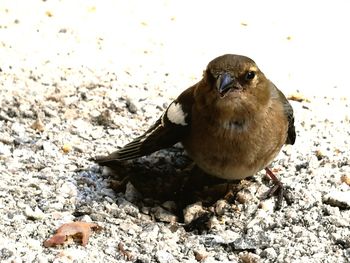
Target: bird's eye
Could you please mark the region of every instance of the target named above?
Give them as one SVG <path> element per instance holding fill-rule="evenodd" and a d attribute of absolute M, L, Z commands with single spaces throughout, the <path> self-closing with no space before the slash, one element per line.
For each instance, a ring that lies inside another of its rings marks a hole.
<path fill-rule="evenodd" d="M 245 76 L 245 79 L 248 80 L 252 80 L 255 76 L 255 72 L 251 71 L 248 71 Z"/>

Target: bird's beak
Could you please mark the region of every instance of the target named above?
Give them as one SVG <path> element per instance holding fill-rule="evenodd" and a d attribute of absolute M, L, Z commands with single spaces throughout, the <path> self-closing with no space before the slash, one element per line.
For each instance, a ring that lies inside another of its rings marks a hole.
<path fill-rule="evenodd" d="M 231 90 L 238 90 L 242 89 L 242 87 L 235 77 L 231 76 L 230 74 L 225 72 L 226 73 L 221 74 L 217 80 L 216 86 L 221 97 L 223 97 Z"/>

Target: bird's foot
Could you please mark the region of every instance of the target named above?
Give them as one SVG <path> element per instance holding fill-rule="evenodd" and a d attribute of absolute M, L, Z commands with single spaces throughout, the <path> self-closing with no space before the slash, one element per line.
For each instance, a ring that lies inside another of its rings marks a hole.
<path fill-rule="evenodd" d="M 261 199 L 264 200 L 269 198 L 275 195 L 277 195 L 277 200 L 275 206 L 276 211 L 281 209 L 284 195 L 284 188 L 283 184 L 274 174 L 269 168 L 265 168 L 267 174 L 272 181 L 274 185 L 263 195 Z"/>

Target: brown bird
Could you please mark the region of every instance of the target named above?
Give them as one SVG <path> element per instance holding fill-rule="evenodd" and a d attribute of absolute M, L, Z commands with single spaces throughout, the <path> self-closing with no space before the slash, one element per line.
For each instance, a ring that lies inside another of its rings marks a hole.
<path fill-rule="evenodd" d="M 200 81 L 180 94 L 178 98 L 173 101 L 158 120 L 142 135 L 119 150 L 105 157 L 98 157 L 95 161 L 101 165 L 107 165 L 111 162 L 128 160 L 140 157 L 171 146 L 178 142 L 182 143 L 187 153 L 204 172 L 219 178 L 230 180 L 244 179 L 253 175 L 264 168 L 273 181 L 275 186 L 269 191 L 269 196 L 280 189 L 280 197 L 282 193 L 282 184 L 277 178 L 267 167 L 277 155 L 284 144 L 294 144 L 296 137 L 294 123 L 293 109 L 284 95 L 260 70 L 252 59 L 239 55 L 227 54 L 216 58 L 209 63 Z"/>

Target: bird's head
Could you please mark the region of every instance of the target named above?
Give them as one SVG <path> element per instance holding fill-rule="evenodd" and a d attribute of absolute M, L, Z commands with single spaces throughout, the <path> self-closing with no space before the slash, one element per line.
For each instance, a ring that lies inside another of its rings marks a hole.
<path fill-rule="evenodd" d="M 222 107 L 229 110 L 233 108 L 239 110 L 239 108 L 250 107 L 253 103 L 257 107 L 260 105 L 264 105 L 269 101 L 270 95 L 270 87 L 271 83 L 260 70 L 252 59 L 239 55 L 227 54 L 216 58 L 209 63 L 206 70 L 204 72 L 204 76 L 201 89 L 207 89 L 206 92 L 200 92 L 207 95 L 204 100 L 208 104 L 214 104 L 221 108 Z"/>

